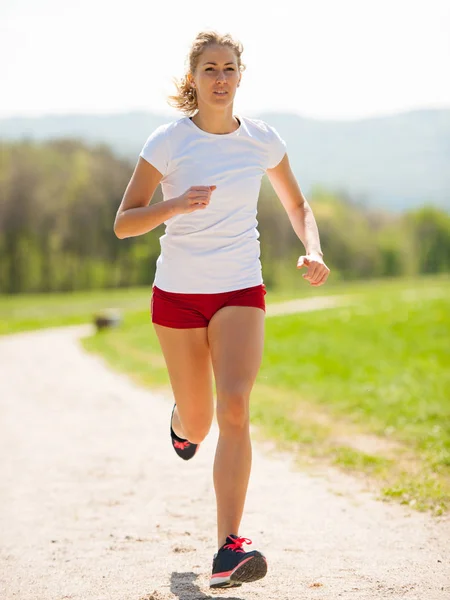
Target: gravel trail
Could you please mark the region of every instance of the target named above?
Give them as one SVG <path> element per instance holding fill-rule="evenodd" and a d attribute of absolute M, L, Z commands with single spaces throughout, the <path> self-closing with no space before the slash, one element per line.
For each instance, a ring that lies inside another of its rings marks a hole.
<path fill-rule="evenodd" d="M 273 452 L 270 445 L 254 444 L 254 463 L 241 535 L 252 538 L 254 547 L 262 550 L 269 559 L 269 573 L 263 581 L 227 591 L 213 592 L 208 587 L 212 556 L 215 550 L 215 504 L 211 474 L 216 433 L 214 429 L 193 461 L 185 463 L 177 458 L 169 443 L 168 424 L 172 404 L 170 399 L 139 387 L 124 376 L 111 371 L 100 358 L 88 355 L 82 349 L 78 339 L 90 331 L 90 327 L 74 327 L 17 334 L 0 338 L 0 596 L 1 600 L 206 600 L 217 597 L 224 600 L 381 599 L 450 600 L 450 520 L 418 513 L 402 506 L 383 503 L 364 490 L 361 482 L 333 470 L 302 473 L 288 456 Z"/>

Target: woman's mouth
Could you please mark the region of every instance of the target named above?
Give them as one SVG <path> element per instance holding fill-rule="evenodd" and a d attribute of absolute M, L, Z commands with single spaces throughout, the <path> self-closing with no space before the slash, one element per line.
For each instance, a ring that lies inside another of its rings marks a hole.
<path fill-rule="evenodd" d="M 224 90 L 219 90 L 212 92 L 216 95 L 223 96 L 227 94 L 228 92 Z"/>

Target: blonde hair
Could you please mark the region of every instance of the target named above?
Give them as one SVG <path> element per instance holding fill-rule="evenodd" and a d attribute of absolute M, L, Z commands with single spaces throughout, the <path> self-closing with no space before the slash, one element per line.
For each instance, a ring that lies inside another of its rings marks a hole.
<path fill-rule="evenodd" d="M 189 77 L 195 73 L 201 53 L 210 45 L 215 45 L 228 46 L 235 52 L 239 70 L 243 71 L 245 66 L 241 61 L 241 56 L 243 51 L 243 47 L 241 43 L 228 34 L 223 35 L 213 31 L 205 31 L 199 33 L 192 44 L 187 60 L 188 66 L 187 73 L 179 80 L 175 80 L 175 84 L 177 89 L 177 95 L 169 96 L 168 103 L 172 106 L 180 110 L 188 116 L 192 116 L 198 108 L 196 89 L 192 87 Z"/>

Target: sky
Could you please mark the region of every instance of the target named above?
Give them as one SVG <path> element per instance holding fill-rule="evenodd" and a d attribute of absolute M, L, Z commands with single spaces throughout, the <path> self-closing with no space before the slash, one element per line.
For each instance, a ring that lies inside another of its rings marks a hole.
<path fill-rule="evenodd" d="M 247 0 L 160 0 L 156 2 L 149 0 L 78 0 L 72 3 L 59 0 L 0 0 L 0 117 L 92 113 L 120 113 L 137 110 L 177 115 L 165 99 L 174 91 L 173 78 L 183 74 L 190 44 L 198 32 L 207 29 L 230 33 L 244 44 L 243 61 L 247 67 L 235 101 L 236 112 L 253 116 L 265 111 L 292 112 L 309 118 L 349 120 L 426 108 L 450 108 L 450 0 Z"/>

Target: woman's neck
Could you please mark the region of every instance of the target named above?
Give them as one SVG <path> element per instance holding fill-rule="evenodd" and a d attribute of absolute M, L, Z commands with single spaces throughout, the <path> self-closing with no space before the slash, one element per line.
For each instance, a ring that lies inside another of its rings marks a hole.
<path fill-rule="evenodd" d="M 207 112 L 199 110 L 191 119 L 197 127 L 209 133 L 216 134 L 225 134 L 230 133 L 239 128 L 240 124 L 236 117 L 233 116 L 232 107 L 226 112 Z"/>

